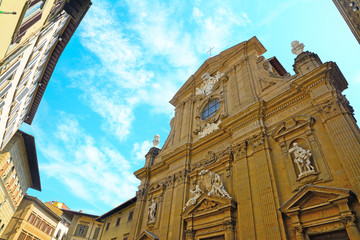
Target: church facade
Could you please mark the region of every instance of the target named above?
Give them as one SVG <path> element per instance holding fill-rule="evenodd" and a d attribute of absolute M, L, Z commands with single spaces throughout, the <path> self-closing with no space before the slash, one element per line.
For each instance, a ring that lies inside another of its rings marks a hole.
<path fill-rule="evenodd" d="M 297 55 L 294 65 L 295 75 L 289 75 L 275 57 L 268 59 L 261 55 L 266 51 L 257 38 L 253 37 L 207 60 L 186 82 L 170 101 L 175 107 L 175 117 L 170 121 L 171 131 L 161 150 L 154 146 L 147 154 L 145 166 L 134 173 L 142 181 L 139 187 L 129 239 L 172 239 L 201 240 L 266 239 L 360 239 L 359 224 L 357 220 L 360 216 L 360 132 L 353 115 L 353 111 L 342 92 L 348 84 L 334 62 L 322 63 L 317 55 L 303 50 L 303 45 L 293 41 L 293 53 Z"/>

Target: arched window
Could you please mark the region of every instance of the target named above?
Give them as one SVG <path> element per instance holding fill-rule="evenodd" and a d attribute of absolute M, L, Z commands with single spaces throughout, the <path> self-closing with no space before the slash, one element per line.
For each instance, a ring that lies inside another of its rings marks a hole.
<path fill-rule="evenodd" d="M 212 100 L 203 108 L 201 116 L 203 121 L 204 120 L 205 120 L 215 115 L 215 114 L 219 108 L 220 104 L 219 103 L 219 99 L 217 98 Z"/>

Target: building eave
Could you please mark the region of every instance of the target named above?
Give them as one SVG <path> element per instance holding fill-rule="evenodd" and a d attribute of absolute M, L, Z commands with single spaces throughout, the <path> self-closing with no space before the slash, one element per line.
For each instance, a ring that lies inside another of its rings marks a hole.
<path fill-rule="evenodd" d="M 83 18 L 92 4 L 91 1 L 88 1 L 84 11 L 82 11 L 80 16 L 78 19 L 70 18 L 69 22 L 60 37 L 62 41 L 58 41 L 54 48 L 48 61 L 41 79 L 39 82 L 39 85 L 27 116 L 24 122 L 31 125 L 36 113 L 47 86 L 54 71 L 57 63 L 62 53 L 72 37 Z"/>
<path fill-rule="evenodd" d="M 35 203 L 41 208 L 47 212 L 54 218 L 59 221 L 61 221 L 61 217 L 60 217 L 53 211 L 49 208 L 40 200 L 36 197 L 28 195 L 26 195 L 25 194 L 24 199 L 31 201 Z"/>
<path fill-rule="evenodd" d="M 22 131 L 18 130 L 18 132 L 22 137 L 24 141 L 25 148 L 28 162 L 30 171 L 31 181 L 32 179 L 32 184 L 30 187 L 36 190 L 41 191 L 41 183 L 39 169 L 37 156 L 34 136 L 28 134 Z"/>
<path fill-rule="evenodd" d="M 100 216 L 95 220 L 100 221 L 113 214 L 123 209 L 124 209 L 137 201 L 137 199 L 138 198 L 134 197 L 116 207 L 104 214 Z"/>

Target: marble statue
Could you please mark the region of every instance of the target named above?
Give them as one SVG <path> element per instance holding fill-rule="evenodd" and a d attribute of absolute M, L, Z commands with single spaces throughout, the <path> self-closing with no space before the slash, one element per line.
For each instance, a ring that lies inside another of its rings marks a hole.
<path fill-rule="evenodd" d="M 300 42 L 296 40 L 296 41 L 291 42 L 292 49 L 292 53 L 296 55 L 298 55 L 302 53 L 304 49 L 304 44 L 302 43 L 298 43 Z"/>
<path fill-rule="evenodd" d="M 156 221 L 156 217 L 157 203 L 156 203 L 154 198 L 152 198 L 151 203 L 149 206 L 148 213 L 148 223 L 154 223 Z"/>
<path fill-rule="evenodd" d="M 157 133 L 154 137 L 153 144 L 154 147 L 157 147 L 159 145 L 159 141 L 160 137 Z"/>
<path fill-rule="evenodd" d="M 187 208 L 192 205 L 195 205 L 198 198 L 202 195 L 203 191 L 201 190 L 199 185 L 198 184 L 196 185 L 194 190 L 190 190 L 191 194 L 193 195 L 187 202 L 184 208 L 183 209 L 185 212 L 186 208 Z"/>
<path fill-rule="evenodd" d="M 204 170 L 199 173 L 199 174 L 202 178 L 206 187 L 207 187 L 208 193 L 207 195 L 209 196 L 213 195 L 222 197 L 227 198 L 231 198 L 231 196 L 227 193 L 219 175 L 208 170 Z M 207 178 L 203 177 L 209 173 L 209 177 Z"/>
<path fill-rule="evenodd" d="M 294 155 L 294 162 L 296 163 L 299 170 L 299 177 L 307 173 L 311 172 L 315 172 L 315 168 L 311 165 L 311 161 L 310 158 L 312 155 L 310 150 L 306 150 L 299 146 L 298 147 L 298 143 L 293 143 L 293 147 L 289 149 L 289 153 L 293 153 Z"/>

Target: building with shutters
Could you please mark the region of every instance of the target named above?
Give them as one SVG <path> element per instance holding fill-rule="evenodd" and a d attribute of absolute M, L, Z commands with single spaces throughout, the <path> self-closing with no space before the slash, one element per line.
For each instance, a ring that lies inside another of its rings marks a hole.
<path fill-rule="evenodd" d="M 61 220 L 56 227 L 56 228 L 52 237 L 52 240 L 64 240 L 67 234 L 71 221 L 71 217 L 67 215 L 69 214 L 64 213 L 62 209 L 70 210 L 65 204 L 60 202 L 54 201 L 50 202 L 45 202 L 45 205 L 54 212 L 61 218 Z"/>
<path fill-rule="evenodd" d="M 123 203 L 106 213 L 100 216 L 97 220 L 102 222 L 102 228 L 101 235 L 99 239 L 104 240 L 130 240 L 129 236 L 132 222 L 134 209 L 136 202 L 136 197 L 135 197 Z"/>
<path fill-rule="evenodd" d="M 0 237 L 4 235 L 4 232 L 13 215 L 17 210 L 29 187 L 39 191 L 41 191 L 41 187 L 37 157 L 36 153 L 34 137 L 19 130 L 18 130 L 4 149 L 0 152 Z"/>
<path fill-rule="evenodd" d="M 61 219 L 57 214 L 50 209 L 42 202 L 38 198 L 27 195 L 25 195 L 21 203 L 4 232 L 1 238 L 8 240 L 50 240 L 54 234 L 56 226 Z"/>
<path fill-rule="evenodd" d="M 67 215 L 71 220 L 70 224 L 69 229 L 65 238 L 67 240 L 78 240 L 85 239 L 100 240 L 101 231 L 102 227 L 101 223 L 98 219 L 99 216 L 91 214 L 83 213 L 85 212 L 79 211 L 80 212 L 70 210 L 62 209 L 63 213 Z"/>
<path fill-rule="evenodd" d="M 170 123 L 171 129 L 166 141 L 161 149 L 154 146 L 146 156 L 145 166 L 134 173 L 140 182 L 129 239 L 141 240 L 154 239 L 188 240 L 283 239 L 309 240 L 332 239 L 360 239 L 359 225 L 360 209 L 360 132 L 353 115 L 353 109 L 342 92 L 349 86 L 335 62 L 322 62 L 316 54 L 304 50 L 304 45 L 296 41 L 291 44 L 296 57 L 294 61 L 294 75 L 289 74 L 275 57 L 267 59 L 263 55 L 267 49 L 254 37 L 206 60 L 178 91 L 170 102 L 175 108 L 175 115 Z"/>
<path fill-rule="evenodd" d="M 0 25 L 2 26 L 0 34 L 0 149 L 3 149 L 20 126 L 24 122 L 31 124 L 48 83 L 60 56 L 91 4 L 91 0 L 72 0 L 68 1 L 62 0 L 20 0 L 16 1 L 10 0 L 4 0 L 0 2 Z M 4 14 L 4 12 L 10 13 L 14 12 L 16 14 Z"/>

